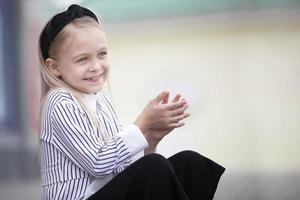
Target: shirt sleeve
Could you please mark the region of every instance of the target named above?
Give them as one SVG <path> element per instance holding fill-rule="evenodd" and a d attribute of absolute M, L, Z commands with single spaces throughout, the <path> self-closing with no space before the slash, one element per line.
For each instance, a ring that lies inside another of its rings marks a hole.
<path fill-rule="evenodd" d="M 134 152 L 138 151 L 135 147 L 130 144 L 128 148 L 125 141 L 132 141 L 127 138 L 131 137 L 130 129 L 124 129 L 124 134 L 121 130 L 120 134 L 124 137 L 116 136 L 109 140 L 104 142 L 92 131 L 95 130 L 87 127 L 91 126 L 89 121 L 84 114 L 75 109 L 74 105 L 72 103 L 60 102 L 55 105 L 51 114 L 51 121 L 53 125 L 52 144 L 77 165 L 95 177 L 102 178 L 108 174 L 119 172 L 131 163 L 131 155 L 130 151 Z"/>
<path fill-rule="evenodd" d="M 115 111 L 114 105 L 111 103 L 109 94 L 105 93 L 106 92 L 101 92 L 100 97 L 102 97 L 105 102 L 111 110 L 111 114 L 115 117 L 121 130 L 123 130 L 118 133 L 120 137 L 121 136 L 125 143 L 132 157 L 131 162 L 132 163 L 144 156 L 144 149 L 148 147 L 148 143 L 146 139 L 140 129 L 135 125 L 134 124 L 123 127 L 118 118 Z"/>
<path fill-rule="evenodd" d="M 134 162 L 140 158 L 144 156 L 144 149 L 148 147 L 148 143 L 142 132 L 140 130 L 136 125 L 127 125 L 119 134 L 119 135 L 123 140 L 128 148 L 128 150 L 132 156 L 132 161 L 130 162 Z"/>

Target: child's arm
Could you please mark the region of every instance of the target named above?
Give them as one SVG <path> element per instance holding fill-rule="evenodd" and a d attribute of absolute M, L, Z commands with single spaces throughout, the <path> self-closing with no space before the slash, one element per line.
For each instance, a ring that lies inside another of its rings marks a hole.
<path fill-rule="evenodd" d="M 177 113 L 181 110 L 185 102 L 177 102 L 165 104 L 160 103 L 165 95 L 165 93 L 163 93 L 151 101 L 140 115 L 136 122 L 136 126 L 130 126 L 120 131 L 118 135 L 109 140 L 104 143 L 94 132 L 85 115 L 76 109 L 77 105 L 71 102 L 60 102 L 55 105 L 51 113 L 51 121 L 53 129 L 51 143 L 78 166 L 89 173 L 98 178 L 102 178 L 108 174 L 122 171 L 127 166 L 131 163 L 131 157 L 137 153 L 144 150 L 148 145 L 151 146 L 163 137 L 162 133 L 156 134 L 146 134 L 153 129 L 171 129 L 182 125 L 176 117 Z M 144 131 L 142 134 L 140 130 Z"/>
<path fill-rule="evenodd" d="M 108 174 L 122 171 L 125 167 L 129 165 L 131 161 L 131 152 L 126 143 L 126 138 L 130 136 L 135 131 L 140 131 L 134 126 L 130 126 L 120 132 L 121 136 L 116 136 L 104 142 L 99 138 L 92 128 L 90 123 L 87 119 L 85 115 L 76 109 L 77 105 L 71 102 L 58 102 L 52 110 L 51 115 L 51 122 L 53 129 L 51 139 L 51 144 L 61 151 L 65 156 L 85 171 L 98 178 L 102 178 Z M 137 151 L 141 151 L 147 147 L 147 142 L 141 133 L 140 135 L 141 141 L 137 148 Z"/>

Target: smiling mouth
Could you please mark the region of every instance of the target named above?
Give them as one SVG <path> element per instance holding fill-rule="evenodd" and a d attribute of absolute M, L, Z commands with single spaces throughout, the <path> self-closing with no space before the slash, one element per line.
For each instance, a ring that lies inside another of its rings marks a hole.
<path fill-rule="evenodd" d="M 90 81 L 92 82 L 95 82 L 99 80 L 102 74 L 88 78 L 83 79 L 85 80 Z"/>

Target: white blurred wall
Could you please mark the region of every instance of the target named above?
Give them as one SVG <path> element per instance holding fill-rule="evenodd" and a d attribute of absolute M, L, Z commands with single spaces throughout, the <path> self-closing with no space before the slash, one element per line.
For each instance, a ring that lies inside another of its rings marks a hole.
<path fill-rule="evenodd" d="M 230 170 L 241 171 L 273 172 L 295 171 L 299 172 L 300 166 L 299 150 L 300 112 L 300 66 L 299 51 L 300 37 L 299 14 L 293 11 L 288 12 L 280 11 L 265 11 L 265 12 L 225 14 L 191 17 L 168 20 L 149 21 L 110 26 L 105 24 L 110 45 L 111 55 L 111 87 L 115 103 L 124 122 L 131 123 L 147 102 L 163 89 L 170 90 L 174 95 L 178 92 L 183 94 L 189 100 L 191 117 L 187 121 L 186 126 L 177 130 L 166 138 L 159 148 L 159 152 L 168 156 L 182 149 L 193 149 L 214 159 L 224 165 Z"/>

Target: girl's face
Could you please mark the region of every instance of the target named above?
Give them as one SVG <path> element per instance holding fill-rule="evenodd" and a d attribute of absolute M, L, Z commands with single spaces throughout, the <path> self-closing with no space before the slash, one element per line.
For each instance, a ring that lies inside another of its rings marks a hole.
<path fill-rule="evenodd" d="M 101 90 L 107 78 L 109 71 L 109 67 L 108 60 L 107 56 L 108 52 L 107 44 L 105 34 L 100 28 L 91 26 L 92 27 L 78 28 L 74 28 L 74 37 L 70 37 L 65 43 L 66 46 L 63 47 L 58 54 L 57 59 L 53 62 L 55 62 L 55 75 L 60 77 L 64 82 L 74 89 L 81 92 L 86 93 L 95 93 Z"/>

